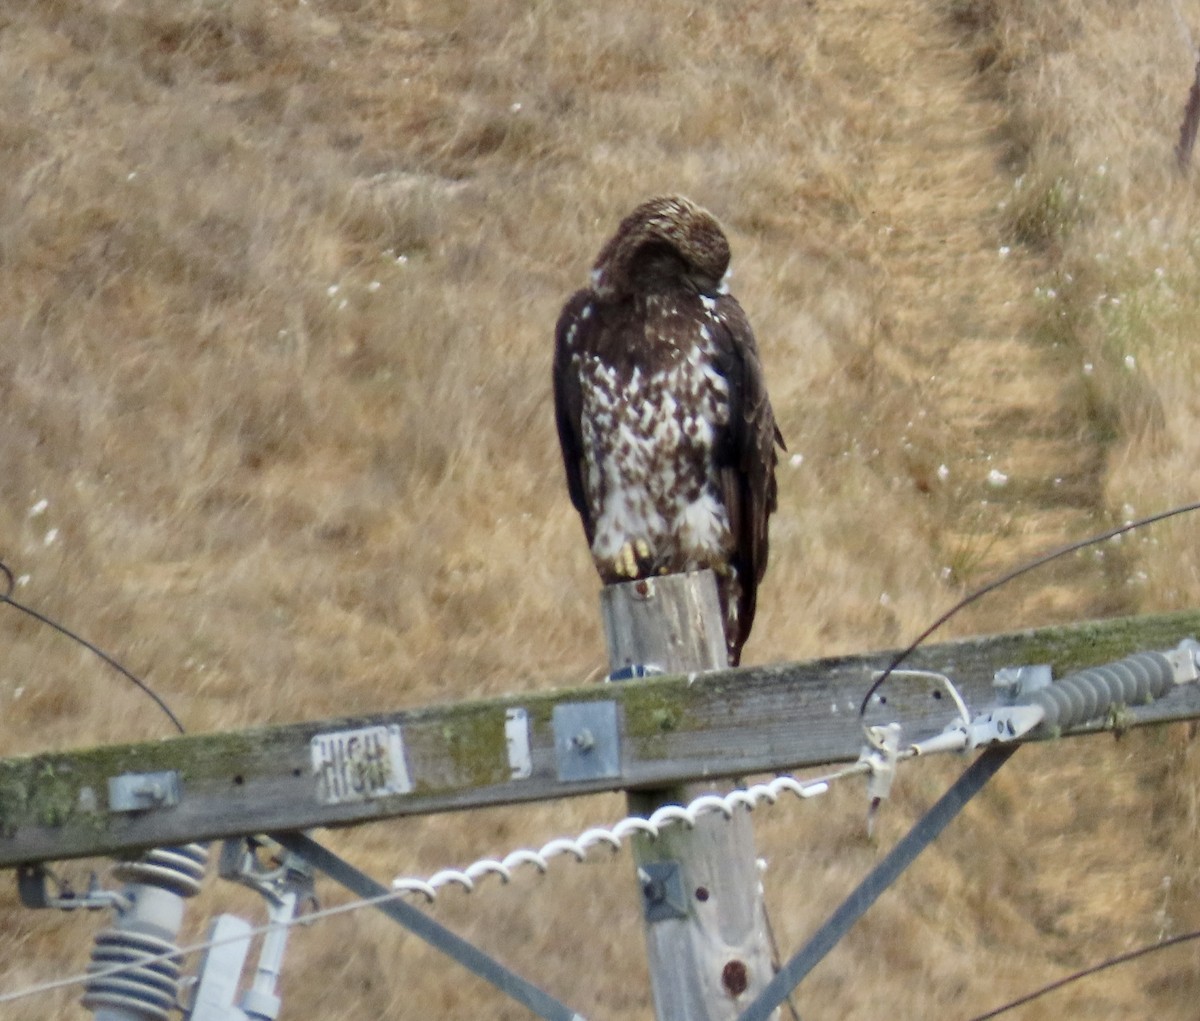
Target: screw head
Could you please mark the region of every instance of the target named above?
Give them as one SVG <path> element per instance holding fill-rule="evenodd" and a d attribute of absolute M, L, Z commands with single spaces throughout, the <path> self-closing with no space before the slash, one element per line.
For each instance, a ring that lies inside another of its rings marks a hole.
<path fill-rule="evenodd" d="M 749 985 L 749 976 L 746 964 L 740 960 L 732 959 L 722 969 L 722 984 L 731 996 L 736 998 L 745 992 Z"/>

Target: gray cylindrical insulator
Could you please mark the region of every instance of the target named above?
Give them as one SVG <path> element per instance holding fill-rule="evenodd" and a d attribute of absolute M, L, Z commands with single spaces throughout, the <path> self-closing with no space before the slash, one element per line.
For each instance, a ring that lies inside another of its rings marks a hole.
<path fill-rule="evenodd" d="M 177 958 L 159 958 L 179 949 L 174 941 L 182 921 L 183 900 L 199 893 L 207 865 L 208 849 L 200 843 L 150 850 L 135 859 L 116 863 L 112 873 L 123 881 L 122 904 L 113 926 L 97 934 L 89 970 L 92 974 L 82 998 L 83 1005 L 94 1012 L 96 1021 L 165 1021 L 176 1005 L 181 966 Z M 122 970 L 109 974 L 103 974 L 116 967 Z"/>
<path fill-rule="evenodd" d="M 1101 716 L 1116 706 L 1144 704 L 1160 697 L 1174 686 L 1174 671 L 1168 658 L 1157 651 L 1136 654 L 1111 664 L 1074 673 L 1030 694 L 1029 701 L 1045 710 L 1044 727 L 1070 728 Z"/>
<path fill-rule="evenodd" d="M 177 959 L 155 959 L 160 955 L 178 949 L 173 942 L 146 934 L 113 928 L 104 930 L 96 936 L 89 972 L 100 972 L 119 965 L 127 966 L 123 971 L 90 979 L 82 999 L 83 1005 L 96 1013 L 98 1021 L 132 1018 L 154 1021 L 167 1018 L 175 1005 L 181 968 Z"/>
<path fill-rule="evenodd" d="M 118 862 L 113 867 L 113 875 L 124 882 L 156 886 L 170 891 L 181 897 L 196 896 L 200 891 L 207 866 L 209 853 L 206 845 L 198 843 L 154 849 L 145 852 L 136 859 Z"/>

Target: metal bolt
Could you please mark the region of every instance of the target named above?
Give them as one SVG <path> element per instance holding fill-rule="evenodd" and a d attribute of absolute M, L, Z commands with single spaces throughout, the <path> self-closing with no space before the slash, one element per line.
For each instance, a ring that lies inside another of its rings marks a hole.
<path fill-rule="evenodd" d="M 722 971 L 722 983 L 731 996 L 736 998 L 747 990 L 749 983 L 749 977 L 747 967 L 741 960 L 733 959 L 726 964 Z"/>
<path fill-rule="evenodd" d="M 582 753 L 590 752 L 595 746 L 595 737 L 589 729 L 585 728 L 572 737 L 571 742 L 574 748 Z"/>
<path fill-rule="evenodd" d="M 1020 668 L 1002 667 L 994 673 L 993 686 L 1001 696 L 1007 699 L 1015 698 L 1019 694 L 1021 686 Z"/>
<path fill-rule="evenodd" d="M 166 793 L 162 785 L 150 779 L 139 787 L 136 792 L 148 798 L 156 804 L 160 803 L 165 800 Z"/>
<path fill-rule="evenodd" d="M 647 869 L 639 867 L 637 874 L 643 896 L 648 904 L 659 904 L 665 900 L 665 887 L 662 881 L 651 875 Z"/>
<path fill-rule="evenodd" d="M 180 801 L 179 779 L 176 771 L 138 774 L 132 773 L 108 778 L 109 808 L 116 812 L 133 812 L 174 805 Z"/>

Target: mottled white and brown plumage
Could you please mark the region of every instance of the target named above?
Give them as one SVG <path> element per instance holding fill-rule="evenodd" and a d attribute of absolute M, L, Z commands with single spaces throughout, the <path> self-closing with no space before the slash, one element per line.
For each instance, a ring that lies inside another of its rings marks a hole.
<path fill-rule="evenodd" d="M 731 250 L 716 218 L 684 197 L 670 196 L 648 200 L 628 215 L 600 252 L 592 272 L 592 286 L 575 293 L 564 306 L 555 331 L 554 388 L 558 428 L 571 500 L 580 514 L 597 570 L 605 584 L 710 567 L 717 575 L 730 663 L 736 666 L 755 617 L 757 587 L 765 571 L 768 554 L 768 517 L 776 508 L 776 444 L 783 445 L 765 387 L 755 340 L 744 312 L 724 286 Z"/>

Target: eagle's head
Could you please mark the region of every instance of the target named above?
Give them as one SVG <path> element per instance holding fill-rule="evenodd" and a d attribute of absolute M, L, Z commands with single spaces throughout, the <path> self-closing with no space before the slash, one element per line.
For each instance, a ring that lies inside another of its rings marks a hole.
<path fill-rule="evenodd" d="M 593 268 L 593 287 L 599 298 L 619 298 L 658 282 L 682 283 L 704 293 L 718 292 L 729 266 L 730 248 L 720 224 L 712 214 L 684 196 L 659 196 L 642 203 L 623 219 L 616 233 L 603 247 Z"/>

